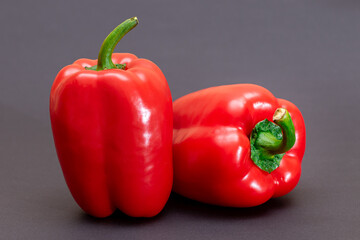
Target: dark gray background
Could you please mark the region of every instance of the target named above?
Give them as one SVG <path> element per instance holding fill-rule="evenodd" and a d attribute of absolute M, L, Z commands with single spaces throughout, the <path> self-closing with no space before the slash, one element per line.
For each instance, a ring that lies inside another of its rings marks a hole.
<path fill-rule="evenodd" d="M 89 1 L 2 1 L 0 8 L 1 49 L 0 118 L 0 239 L 276 239 L 360 239 L 360 162 L 359 158 L 360 140 L 359 120 L 360 60 L 360 2 L 355 0 L 319 1 L 281 0 L 247 1 Z M 84 214 L 74 202 L 65 184 L 53 145 L 48 110 L 49 91 L 54 77 L 62 67 L 81 57 L 96 58 L 103 39 L 119 22 L 136 15 L 141 23 L 119 43 L 116 52 L 130 52 L 153 61 L 162 69 L 168 80 L 174 99 L 193 91 L 211 86 L 238 83 L 253 83 L 261 85 L 272 91 L 274 95 L 294 102 L 302 111 L 307 127 L 307 149 L 304 157 L 302 177 L 296 189 L 287 196 L 272 200 L 262 206 L 248 209 L 221 208 L 194 202 L 173 194 L 162 213 L 153 219 L 132 219 L 120 213 L 106 219 L 95 219 Z"/>

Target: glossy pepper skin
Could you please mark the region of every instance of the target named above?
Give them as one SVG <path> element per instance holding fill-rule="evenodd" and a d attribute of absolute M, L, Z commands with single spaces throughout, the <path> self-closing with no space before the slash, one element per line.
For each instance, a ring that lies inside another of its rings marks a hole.
<path fill-rule="evenodd" d="M 224 206 L 239 207 L 250 207 L 259 205 L 274 197 L 280 197 L 290 192 L 298 183 L 301 171 L 301 163 L 305 149 L 305 127 L 303 118 L 297 107 L 288 101 L 276 98 L 265 88 L 250 84 L 231 85 L 214 87 L 198 91 L 187 95 L 180 98 L 173 103 L 174 113 L 173 159 L 174 163 L 174 191 L 186 197 L 206 203 Z M 283 156 L 279 166 L 270 173 L 259 168 L 251 158 L 250 136 L 255 125 L 265 119 L 272 121 L 273 115 L 277 108 L 283 108 L 287 110 L 291 117 L 295 131 L 296 141 L 292 148 Z"/>
<path fill-rule="evenodd" d="M 56 149 L 66 182 L 76 202 L 87 213 L 96 217 L 105 217 L 111 215 L 117 208 L 129 216 L 138 217 L 151 217 L 159 213 L 163 208 L 171 192 L 173 175 L 172 160 L 172 103 L 171 94 L 166 80 L 160 69 L 152 61 L 137 58 L 135 55 L 126 53 L 110 54 L 109 63 L 120 64 L 121 69 L 108 66 L 100 70 L 90 70 L 100 66 L 98 60 L 80 59 L 62 69 L 56 77 L 51 90 L 50 99 L 50 114 L 53 133 Z M 137 19 L 133 17 L 131 24 L 137 23 Z"/>

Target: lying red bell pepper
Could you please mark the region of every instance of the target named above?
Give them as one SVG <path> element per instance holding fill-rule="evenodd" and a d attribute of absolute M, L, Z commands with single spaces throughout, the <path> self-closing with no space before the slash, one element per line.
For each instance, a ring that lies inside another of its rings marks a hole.
<path fill-rule="evenodd" d="M 89 214 L 98 217 L 104 217 L 113 213 L 116 208 L 131 216 L 140 217 L 150 217 L 159 213 L 166 203 L 171 191 L 173 174 L 172 163 L 172 103 L 171 94 L 166 80 L 160 69 L 151 61 L 144 59 L 138 59 L 135 55 L 126 53 L 112 54 L 117 43 L 123 36 L 139 23 L 135 17 L 127 20 L 114 29 L 104 41 L 99 54 L 98 60 L 80 59 L 62 69 L 58 74 L 52 86 L 50 98 L 50 114 L 53 133 L 56 149 L 66 182 L 75 200 L 82 209 Z"/>
<path fill-rule="evenodd" d="M 298 183 L 301 171 L 301 163 L 305 149 L 305 127 L 303 117 L 295 105 L 285 100 L 275 98 L 269 91 L 259 86 L 250 84 L 239 84 L 210 88 L 189 94 L 175 101 L 173 105 L 174 113 L 173 159 L 174 163 L 174 191 L 186 197 L 206 203 L 224 206 L 239 207 L 249 207 L 259 205 L 274 197 L 283 196 L 292 190 Z"/>

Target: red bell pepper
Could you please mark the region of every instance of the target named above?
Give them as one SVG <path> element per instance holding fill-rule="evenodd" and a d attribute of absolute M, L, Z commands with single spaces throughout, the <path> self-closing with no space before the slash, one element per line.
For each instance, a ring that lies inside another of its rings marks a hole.
<path fill-rule="evenodd" d="M 174 163 L 174 191 L 186 197 L 206 203 L 224 206 L 239 207 L 249 207 L 259 205 L 274 197 L 283 196 L 292 190 L 298 183 L 301 171 L 301 163 L 305 149 L 305 127 L 303 117 L 295 105 L 285 100 L 276 98 L 267 90 L 259 86 L 250 84 L 239 84 L 210 88 L 189 94 L 175 101 L 173 105 L 174 113 L 173 159 Z"/>
<path fill-rule="evenodd" d="M 98 60 L 80 59 L 62 69 L 58 74 L 52 86 L 50 97 L 50 114 L 53 133 L 56 149 L 66 182 L 75 200 L 82 209 L 89 214 L 98 217 L 106 217 L 113 213 L 116 208 L 131 216 L 140 217 L 150 217 L 159 213 L 163 208 L 171 192 L 173 174 L 172 163 L 172 103 L 171 94 L 166 80 L 160 69 L 151 61 L 144 59 L 138 59 L 135 55 L 126 53 L 112 54 L 117 43 L 123 36 L 139 23 L 135 17 L 127 20 L 114 29 L 104 41 L 99 54 Z"/>

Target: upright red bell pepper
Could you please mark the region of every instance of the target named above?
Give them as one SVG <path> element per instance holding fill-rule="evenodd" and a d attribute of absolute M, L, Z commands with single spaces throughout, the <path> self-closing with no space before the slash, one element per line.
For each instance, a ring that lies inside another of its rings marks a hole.
<path fill-rule="evenodd" d="M 50 97 L 50 114 L 53 133 L 56 149 L 66 182 L 75 200 L 84 211 L 96 217 L 104 217 L 113 213 L 116 208 L 131 216 L 142 217 L 150 217 L 159 213 L 166 203 L 171 191 L 173 174 L 172 163 L 172 103 L 171 94 L 166 80 L 160 69 L 151 61 L 144 59 L 138 59 L 135 55 L 126 53 L 112 54 L 116 45 L 123 36 L 139 23 L 135 17 L 127 20 L 114 29 L 104 41 L 99 54 L 98 60 L 80 59 L 62 69 L 58 74 L 52 86 Z"/>
<path fill-rule="evenodd" d="M 247 207 L 259 205 L 274 197 L 278 197 L 288 193 L 296 186 L 300 178 L 302 158 L 305 150 L 305 127 L 303 117 L 295 105 L 285 100 L 276 98 L 267 90 L 259 86 L 250 84 L 239 84 L 210 88 L 189 94 L 175 101 L 173 105 L 174 113 L 173 159 L 174 163 L 174 191 L 186 197 L 207 203 L 225 206 L 240 207 Z"/>

